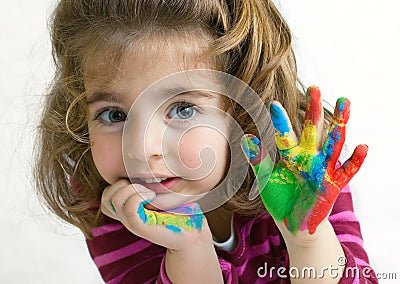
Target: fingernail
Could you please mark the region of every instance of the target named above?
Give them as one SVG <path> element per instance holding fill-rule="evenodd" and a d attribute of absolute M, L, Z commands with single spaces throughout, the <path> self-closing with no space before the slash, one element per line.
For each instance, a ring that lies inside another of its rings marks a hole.
<path fill-rule="evenodd" d="M 279 118 L 279 116 L 281 112 L 280 108 L 276 105 L 272 103 L 270 106 L 271 117 L 272 116 L 277 118 L 278 116 Z"/>
<path fill-rule="evenodd" d="M 318 86 L 313 85 L 309 87 L 308 86 L 306 94 L 307 96 L 311 96 L 315 94 L 316 96 L 319 92 L 319 97 L 320 95 L 320 90 Z"/>
<path fill-rule="evenodd" d="M 306 107 L 305 120 L 309 120 L 313 123 L 312 124 L 316 126 L 319 122 L 321 118 L 323 109 L 322 107 L 321 100 L 321 94 L 319 88 L 315 86 L 312 86 L 307 89 L 307 95 L 306 97 L 307 103 Z"/>
<path fill-rule="evenodd" d="M 254 166 L 258 165 L 265 156 L 265 151 L 261 142 L 258 137 L 257 137 L 253 135 L 249 134 L 245 136 L 244 136 L 241 141 L 243 151 L 245 153 L 249 163 Z"/>
<path fill-rule="evenodd" d="M 342 97 L 337 100 L 334 114 L 334 118 L 338 120 L 339 123 L 347 123 L 350 115 L 350 102 L 347 98 L 343 97 Z"/>
<path fill-rule="evenodd" d="M 244 151 L 248 158 L 252 159 L 256 157 L 260 151 L 258 144 L 260 144 L 260 143 L 259 139 L 255 136 L 251 134 L 248 134 L 242 138 L 241 143 L 243 151 Z"/>
<path fill-rule="evenodd" d="M 282 137 L 285 133 L 289 133 L 290 129 L 289 128 L 289 123 L 284 112 L 283 112 L 282 108 L 277 105 L 272 103 L 270 106 L 270 111 L 273 124 L 276 130 L 279 131 L 279 132 Z"/>

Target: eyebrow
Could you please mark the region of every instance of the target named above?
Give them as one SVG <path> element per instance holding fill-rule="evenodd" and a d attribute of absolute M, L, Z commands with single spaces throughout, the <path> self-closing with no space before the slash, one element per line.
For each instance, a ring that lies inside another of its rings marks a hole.
<path fill-rule="evenodd" d="M 160 97 L 169 97 L 174 96 L 172 97 L 183 96 L 191 96 L 208 98 L 212 99 L 217 97 L 215 93 L 214 95 L 212 91 L 200 90 L 195 89 L 191 90 L 186 88 L 170 88 L 160 91 Z M 97 91 L 87 97 L 86 101 L 88 105 L 90 105 L 99 102 L 115 102 L 119 103 L 121 102 L 119 94 L 113 92 Z"/>
<path fill-rule="evenodd" d="M 208 98 L 216 98 L 218 94 L 213 93 L 212 91 L 200 89 L 196 89 L 178 88 L 169 88 L 167 89 L 162 89 L 160 93 L 160 97 L 167 97 L 188 96 L 203 97 Z"/>
<path fill-rule="evenodd" d="M 119 95 L 115 93 L 111 92 L 112 93 L 108 92 L 98 91 L 99 92 L 94 92 L 94 93 L 87 97 L 86 101 L 88 105 L 93 104 L 97 102 L 103 101 L 110 102 L 120 102 Z"/>

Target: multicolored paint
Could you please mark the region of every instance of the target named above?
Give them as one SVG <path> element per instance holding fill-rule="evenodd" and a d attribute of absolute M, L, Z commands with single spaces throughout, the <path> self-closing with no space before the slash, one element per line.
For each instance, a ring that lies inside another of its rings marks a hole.
<path fill-rule="evenodd" d="M 163 226 L 168 229 L 178 233 L 183 229 L 189 232 L 193 231 L 195 229 L 201 229 L 203 221 L 204 216 L 199 205 L 196 203 L 192 203 L 181 205 L 180 207 L 167 211 L 153 211 L 145 208 L 144 205 L 150 202 L 148 201 L 144 201 L 139 204 L 138 213 L 142 221 L 146 224 L 155 226 L 159 225 Z"/>
<path fill-rule="evenodd" d="M 110 204 L 111 208 L 114 213 L 116 212 L 116 210 L 111 200 L 110 199 Z"/>
<path fill-rule="evenodd" d="M 369 148 L 365 145 L 359 145 L 355 150 L 352 156 L 341 166 L 337 168 L 339 156 L 345 140 L 345 131 L 350 112 L 350 102 L 345 98 L 338 98 L 336 105 L 333 120 L 326 139 L 320 152 L 318 149 L 318 136 L 317 129 L 322 122 L 323 112 L 319 88 L 312 86 L 307 91 L 307 104 L 305 116 L 305 122 L 300 142 L 298 143 L 287 115 L 283 108 L 277 104 L 272 104 L 270 108 L 272 120 L 276 131 L 276 141 L 281 158 L 273 168 L 272 173 L 266 175 L 260 172 L 259 166 L 264 164 L 271 168 L 272 161 L 263 149 L 261 142 L 257 144 L 258 139 L 252 135 L 246 135 L 242 140 L 242 147 L 252 166 L 260 185 L 265 185 L 259 187 L 261 197 L 267 209 L 276 220 L 283 221 L 289 231 L 295 234 L 299 230 L 303 231 L 308 229 L 309 233 L 313 234 L 318 226 L 328 215 L 340 192 L 360 168 Z M 268 175 L 268 180 L 264 179 Z"/>

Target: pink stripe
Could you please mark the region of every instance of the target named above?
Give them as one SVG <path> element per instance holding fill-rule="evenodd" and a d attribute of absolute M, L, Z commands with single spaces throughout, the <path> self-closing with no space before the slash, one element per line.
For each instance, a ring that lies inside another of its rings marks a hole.
<path fill-rule="evenodd" d="M 346 185 L 342 190 L 341 192 L 347 192 L 345 193 L 350 192 L 350 186 L 348 185 Z"/>
<path fill-rule="evenodd" d="M 147 284 L 154 283 L 156 278 L 152 278 L 154 279 L 151 279 L 145 282 L 144 284 Z"/>
<path fill-rule="evenodd" d="M 166 257 L 165 255 L 162 259 L 161 265 L 160 268 L 160 272 L 157 279 L 156 283 L 163 283 L 170 284 L 171 282 L 166 272 L 166 268 L 165 263 Z M 159 280 L 161 281 L 158 281 Z"/>
<path fill-rule="evenodd" d="M 363 240 L 360 238 L 354 235 L 350 234 L 338 234 L 337 237 L 340 242 L 353 242 L 359 244 L 362 248 L 363 246 Z"/>
<path fill-rule="evenodd" d="M 343 211 L 329 216 L 328 219 L 330 222 L 347 221 L 351 221 L 358 222 L 358 221 L 355 216 L 354 212 L 350 211 Z"/>
<path fill-rule="evenodd" d="M 126 271 L 115 278 L 111 279 L 112 280 L 105 282 L 108 284 L 117 284 L 121 283 L 121 281 L 126 275 L 127 274 L 131 271 L 129 270 Z M 157 278 L 153 278 L 149 280 L 144 283 L 145 284 L 154 283 L 156 279 Z"/>
<path fill-rule="evenodd" d="M 113 278 L 112 280 L 105 282 L 108 284 L 117 284 L 121 282 L 121 281 L 126 275 L 129 271 L 130 270 L 126 271 L 118 276 L 119 277 Z"/>
<path fill-rule="evenodd" d="M 154 244 L 146 240 L 142 239 L 141 240 L 117 250 L 98 256 L 93 259 L 95 263 L 99 268 L 106 265 L 119 260 L 126 257 L 137 253 L 149 247 Z"/>
<path fill-rule="evenodd" d="M 232 277 L 232 264 L 226 261 L 220 257 L 218 257 L 218 258 L 222 272 L 225 272 L 225 276 L 227 279 L 226 283 L 231 283 L 233 282 Z"/>
<path fill-rule="evenodd" d="M 109 224 L 99 227 L 93 228 L 92 231 L 94 237 L 96 237 L 112 232 L 119 230 L 124 227 L 121 223 L 111 223 L 113 224 Z"/>
<path fill-rule="evenodd" d="M 356 264 L 362 266 L 370 266 L 369 263 L 368 264 L 365 260 L 355 257 L 354 257 Z"/>

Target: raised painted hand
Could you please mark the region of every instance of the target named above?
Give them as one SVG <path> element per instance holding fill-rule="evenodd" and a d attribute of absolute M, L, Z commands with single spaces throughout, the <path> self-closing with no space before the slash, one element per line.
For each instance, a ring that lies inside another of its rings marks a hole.
<path fill-rule="evenodd" d="M 317 87 L 313 86 L 307 89 L 307 106 L 305 114 L 305 121 L 300 141 L 297 139 L 285 110 L 278 102 L 273 102 L 270 107 L 271 117 L 276 131 L 275 138 L 280 155 L 280 160 L 274 165 L 258 138 L 249 134 L 242 137 L 242 148 L 252 166 L 259 184 L 260 195 L 266 208 L 275 220 L 283 221 L 288 230 L 293 234 L 307 230 L 311 235 L 315 232 L 317 227 L 328 215 L 340 192 L 361 167 L 368 150 L 367 145 L 359 145 L 348 160 L 341 165 L 337 163 L 345 141 L 345 133 L 350 111 L 350 101 L 345 98 L 338 98 L 336 105 L 332 122 L 326 138 L 322 146 L 323 128 L 323 111 L 320 92 Z"/>

